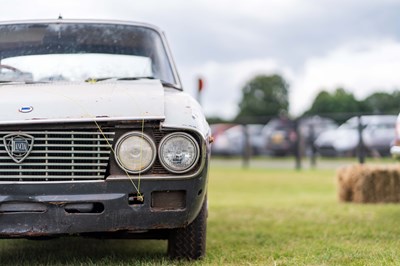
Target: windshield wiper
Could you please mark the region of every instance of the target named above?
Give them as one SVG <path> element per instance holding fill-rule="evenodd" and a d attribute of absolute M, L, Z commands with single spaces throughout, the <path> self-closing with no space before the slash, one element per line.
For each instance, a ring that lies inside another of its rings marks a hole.
<path fill-rule="evenodd" d="M 99 82 L 112 79 L 119 81 L 123 81 L 140 80 L 145 79 L 154 80 L 158 80 L 158 79 L 152 76 L 141 76 L 137 77 L 131 76 L 133 77 L 112 77 L 94 78 L 89 78 L 84 81 L 89 82 Z M 162 80 L 160 80 L 161 84 L 165 87 L 173 88 L 181 90 L 181 88 L 176 85 L 166 81 Z"/>
<path fill-rule="evenodd" d="M 107 77 L 95 78 L 89 77 L 91 78 L 88 78 L 84 81 L 86 82 L 90 82 L 88 83 L 93 82 L 99 82 L 111 79 L 115 79 L 115 77 Z"/>
<path fill-rule="evenodd" d="M 142 77 L 129 77 L 117 78 L 117 80 L 134 80 L 147 79 L 156 80 L 157 78 L 150 76 L 144 76 Z M 167 87 L 181 90 L 181 88 L 176 85 L 166 81 L 162 80 L 160 80 L 161 84 L 165 87 Z"/>
<path fill-rule="evenodd" d="M 22 84 L 20 83 L 27 84 L 33 84 L 48 83 L 50 82 L 42 81 L 24 81 L 20 80 L 22 81 L 8 80 L 0 80 L 0 84 Z"/>
<path fill-rule="evenodd" d="M 109 80 L 132 80 L 149 79 L 155 79 L 154 77 L 150 76 L 145 76 L 143 77 L 102 77 L 96 78 L 90 77 L 85 80 L 85 82 L 99 82 Z"/>
<path fill-rule="evenodd" d="M 176 89 L 180 90 L 182 89 L 175 84 L 170 83 L 162 80 L 160 80 L 160 81 L 164 87 L 167 87 Z"/>
<path fill-rule="evenodd" d="M 125 77 L 117 78 L 117 80 L 133 80 L 148 79 L 152 80 L 156 79 L 156 78 L 152 76 L 142 76 L 138 77 Z"/>

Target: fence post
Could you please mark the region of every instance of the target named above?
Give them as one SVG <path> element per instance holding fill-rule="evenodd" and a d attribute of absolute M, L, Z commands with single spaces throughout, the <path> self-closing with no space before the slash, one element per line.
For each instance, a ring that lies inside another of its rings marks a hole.
<path fill-rule="evenodd" d="M 299 121 L 297 118 L 295 121 L 294 119 L 294 124 L 295 138 L 294 147 L 296 166 L 296 170 L 300 170 L 302 166 L 301 165 L 301 157 L 300 140 L 300 136 Z"/>
<path fill-rule="evenodd" d="M 251 153 L 251 147 L 250 142 L 247 125 L 245 124 L 243 124 L 244 141 L 243 150 L 243 168 L 248 168 L 249 166 L 250 159 Z"/>
<path fill-rule="evenodd" d="M 358 156 L 358 159 L 360 164 L 364 164 L 365 162 L 365 148 L 363 140 L 363 133 L 362 135 L 363 130 L 363 126 L 361 116 L 358 116 L 358 130 L 359 140 L 357 152 Z"/>
<path fill-rule="evenodd" d="M 314 144 L 315 138 L 316 138 L 315 134 L 315 130 L 314 125 L 312 122 L 309 126 L 309 134 L 308 143 L 310 146 L 310 153 L 311 151 L 310 158 L 310 164 L 312 168 L 315 168 L 316 166 L 316 152 L 317 154 L 316 148 Z"/>

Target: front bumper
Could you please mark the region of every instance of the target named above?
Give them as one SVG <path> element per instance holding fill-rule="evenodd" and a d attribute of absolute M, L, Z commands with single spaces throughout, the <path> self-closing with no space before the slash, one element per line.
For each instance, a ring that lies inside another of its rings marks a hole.
<path fill-rule="evenodd" d="M 155 229 L 169 229 L 183 227 L 192 222 L 197 215 L 205 198 L 207 181 L 207 167 L 204 167 L 203 171 L 195 177 L 186 179 L 175 179 L 169 180 L 166 176 L 158 179 L 143 179 L 140 183 L 140 193 L 144 198 L 143 202 L 131 200 L 137 192 L 130 180 L 124 177 L 110 178 L 104 181 L 72 182 L 52 182 L 30 183 L 24 182 L 4 183 L 0 184 L 0 238 L 21 237 L 32 237 L 90 233 L 101 232 L 107 233 L 114 232 L 140 233 Z M 164 195 L 165 199 L 157 199 L 157 202 L 168 201 L 168 195 L 177 195 L 169 192 L 178 192 L 179 195 L 183 195 L 183 201 L 175 208 L 171 205 L 166 204 L 166 208 L 154 205 L 154 195 Z M 101 206 L 85 212 L 85 207 L 85 206 Z M 71 210 L 69 206 L 78 206 L 79 211 Z M 138 187 L 138 179 L 133 181 Z"/>

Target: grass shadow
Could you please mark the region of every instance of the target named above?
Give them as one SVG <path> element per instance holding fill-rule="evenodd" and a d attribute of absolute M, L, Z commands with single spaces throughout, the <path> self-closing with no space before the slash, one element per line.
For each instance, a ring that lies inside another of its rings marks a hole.
<path fill-rule="evenodd" d="M 3 265 L 171 265 L 166 254 L 166 241 L 152 240 L 112 240 L 90 239 L 78 237 L 72 238 L 64 238 L 48 240 L 27 240 L 23 239 L 9 240 L 0 240 L 0 247 L 2 251 L 0 254 L 0 264 Z"/>

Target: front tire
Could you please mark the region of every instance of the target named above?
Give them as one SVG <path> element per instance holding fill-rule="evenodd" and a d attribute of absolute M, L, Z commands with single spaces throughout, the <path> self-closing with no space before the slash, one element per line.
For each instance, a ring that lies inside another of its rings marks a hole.
<path fill-rule="evenodd" d="M 172 229 L 168 241 L 168 254 L 171 259 L 180 259 L 195 260 L 203 258 L 205 256 L 206 248 L 206 236 L 207 214 L 207 199 L 205 199 L 203 203 L 202 207 L 198 215 L 192 223 L 187 226 L 183 228 L 176 229 Z"/>

